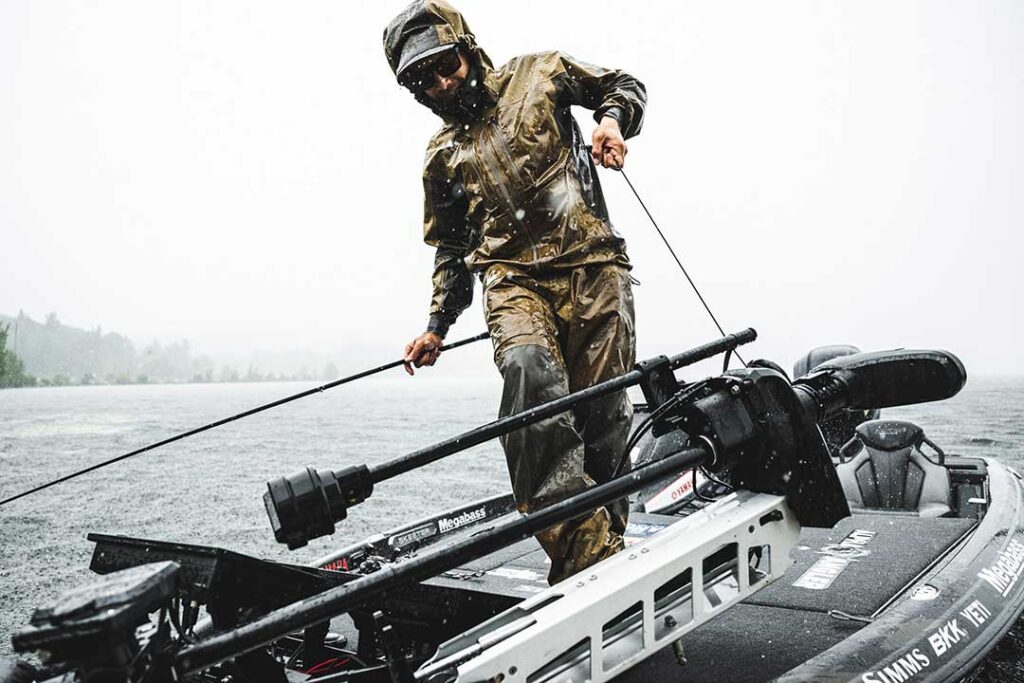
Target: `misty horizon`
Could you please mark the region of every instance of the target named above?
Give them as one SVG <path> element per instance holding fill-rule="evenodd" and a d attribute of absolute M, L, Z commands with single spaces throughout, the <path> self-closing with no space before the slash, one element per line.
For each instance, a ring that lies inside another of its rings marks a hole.
<path fill-rule="evenodd" d="M 337 367 L 391 360 L 426 324 L 434 252 L 422 243 L 422 154 L 439 121 L 396 84 L 379 45 L 382 27 L 405 3 L 311 3 L 296 7 L 229 2 L 213 6 L 10 2 L 0 7 L 0 84 L 9 104 L 0 108 L 0 254 L 0 312 L 43 318 L 54 310 L 71 326 L 115 330 L 138 342 L 187 338 L 201 354 L 232 357 L 253 351 L 338 354 Z M 623 68 L 643 80 L 651 97 L 643 132 L 631 141 L 626 171 L 727 332 L 754 326 L 760 339 L 741 354 L 775 360 L 785 367 L 814 346 L 846 342 L 867 350 L 901 347 L 945 348 L 959 355 L 971 374 L 1023 374 L 1020 267 L 1024 144 L 1018 123 L 1024 119 L 1024 7 L 1008 0 L 981 4 L 910 2 L 897 4 L 652 4 L 523 2 L 515 13 L 481 0 L 455 2 L 497 64 L 524 52 L 559 49 L 599 65 Z M 719 336 L 620 176 L 601 169 L 600 176 L 613 222 L 626 239 L 636 279 L 638 358 L 679 351 Z M 484 330 L 478 289 L 474 302 L 451 330 L 452 340 Z M 472 350 L 474 374 L 491 373 L 489 350 Z M 460 374 L 467 360 L 444 359 L 434 373 Z M 601 26 L 607 16 L 616 16 L 617 39 L 610 41 Z M 574 111 L 586 136 L 593 128 L 589 111 Z"/>

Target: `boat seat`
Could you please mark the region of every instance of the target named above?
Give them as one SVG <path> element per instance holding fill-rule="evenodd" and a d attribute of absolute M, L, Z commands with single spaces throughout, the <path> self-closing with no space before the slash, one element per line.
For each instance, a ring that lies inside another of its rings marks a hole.
<path fill-rule="evenodd" d="M 840 449 L 841 462 L 836 468 L 852 511 L 867 510 L 889 514 L 911 515 L 925 517 L 940 517 L 950 513 L 952 496 L 948 471 L 944 465 L 944 453 L 926 438 L 921 428 L 909 422 L 890 420 L 872 420 L 856 426 L 855 436 Z M 939 463 L 934 462 L 920 451 L 921 443 L 927 443 L 938 453 Z"/>

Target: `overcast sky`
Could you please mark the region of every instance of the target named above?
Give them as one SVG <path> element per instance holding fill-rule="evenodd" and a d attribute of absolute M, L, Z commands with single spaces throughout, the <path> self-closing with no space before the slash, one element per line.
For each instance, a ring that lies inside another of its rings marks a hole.
<path fill-rule="evenodd" d="M 204 353 L 305 348 L 334 354 L 352 340 L 379 346 L 384 360 L 425 327 L 433 252 L 421 242 L 423 150 L 439 121 L 396 85 L 382 53 L 381 33 L 402 2 L 102 2 L 6 0 L 0 4 L 0 313 L 23 311 L 39 320 L 53 310 L 68 324 L 127 333 L 137 339 L 187 337 Z M 457 5 L 496 64 L 524 52 L 559 49 L 592 63 L 626 69 L 648 85 L 649 104 L 643 133 L 631 141 L 626 170 L 727 331 L 754 326 L 761 338 L 745 355 L 773 358 L 786 365 L 814 345 L 849 342 L 870 350 L 897 346 L 949 348 L 973 373 L 1024 372 L 1021 341 L 1024 156 L 1024 3 L 1005 2 L 584 2 L 464 0 Z M 620 176 L 601 171 L 610 211 L 636 266 L 639 355 L 674 353 L 718 334 Z M 483 330 L 479 294 L 450 334 L 454 340 Z M 577 114 L 589 136 L 589 112 Z"/>

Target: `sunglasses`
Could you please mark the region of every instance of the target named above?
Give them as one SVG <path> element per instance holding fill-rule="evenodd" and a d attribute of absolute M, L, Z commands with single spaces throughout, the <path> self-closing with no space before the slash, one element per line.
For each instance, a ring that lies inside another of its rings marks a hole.
<path fill-rule="evenodd" d="M 435 75 L 442 77 L 449 77 L 456 73 L 461 66 L 461 60 L 459 56 L 459 50 L 455 48 L 444 52 L 433 59 L 424 60 L 424 65 L 417 64 L 410 68 L 402 79 L 402 85 L 415 93 L 421 93 L 435 85 Z"/>

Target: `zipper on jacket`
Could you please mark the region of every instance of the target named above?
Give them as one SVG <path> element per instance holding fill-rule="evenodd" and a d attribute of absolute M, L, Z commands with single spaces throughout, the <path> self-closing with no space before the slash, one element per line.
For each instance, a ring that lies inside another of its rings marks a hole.
<path fill-rule="evenodd" d="M 532 234 L 517 214 L 517 209 L 505 181 L 505 174 L 501 173 L 497 157 L 497 146 L 491 136 L 500 135 L 500 131 L 495 131 L 497 124 L 491 119 L 486 125 L 480 139 L 480 148 L 486 164 L 490 170 L 496 186 L 506 204 L 507 209 L 516 225 L 525 233 L 530 243 L 534 261 L 540 260 L 539 251 L 537 243 Z M 515 168 L 513 163 L 509 169 Z"/>

